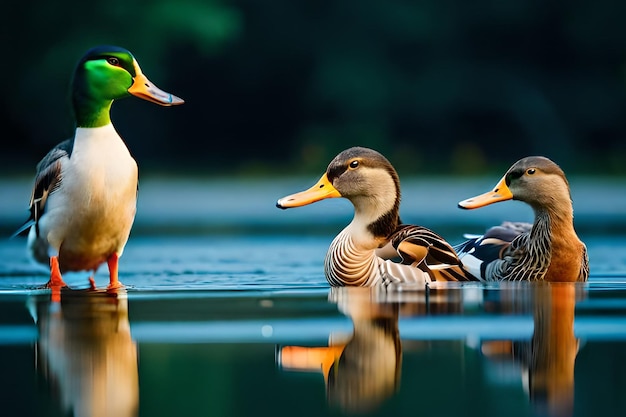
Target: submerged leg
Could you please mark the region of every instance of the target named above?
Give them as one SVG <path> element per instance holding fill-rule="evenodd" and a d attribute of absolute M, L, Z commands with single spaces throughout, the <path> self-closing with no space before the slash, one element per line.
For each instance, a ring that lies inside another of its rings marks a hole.
<path fill-rule="evenodd" d="M 118 266 L 119 256 L 114 252 L 107 260 L 108 267 L 110 276 L 110 281 L 108 289 L 114 289 L 119 288 L 124 286 L 118 279 Z"/>

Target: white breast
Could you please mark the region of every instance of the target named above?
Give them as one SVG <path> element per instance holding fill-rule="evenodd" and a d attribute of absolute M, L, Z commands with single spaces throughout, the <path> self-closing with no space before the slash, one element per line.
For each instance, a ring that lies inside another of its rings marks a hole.
<path fill-rule="evenodd" d="M 46 208 L 46 213 L 39 226 L 47 233 L 48 240 L 53 250 L 58 250 L 63 243 L 63 251 L 80 252 L 84 256 L 103 256 L 112 249 L 120 254 L 127 240 L 135 216 L 137 185 L 137 166 L 124 143 L 111 124 L 97 128 L 77 128 L 73 150 L 69 160 L 63 161 L 61 187 L 49 197 Z"/>

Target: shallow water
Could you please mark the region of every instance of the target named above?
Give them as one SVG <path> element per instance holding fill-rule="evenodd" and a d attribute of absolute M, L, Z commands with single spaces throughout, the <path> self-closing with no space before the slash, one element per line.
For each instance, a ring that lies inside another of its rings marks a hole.
<path fill-rule="evenodd" d="M 323 259 L 330 237 L 208 235 L 204 236 L 132 237 L 121 260 L 120 278 L 127 288 L 117 294 L 87 290 L 87 273 L 65 276 L 72 289 L 63 291 L 60 302 L 51 302 L 49 291 L 37 289 L 48 277 L 26 259 L 23 239 L 0 241 L 0 359 L 4 375 L 0 387 L 4 415 L 37 416 L 156 416 L 211 415 L 238 416 L 261 415 L 310 416 L 333 415 L 514 416 L 625 415 L 626 409 L 626 296 L 626 237 L 583 237 L 589 248 L 592 274 L 588 285 L 441 285 L 426 291 L 407 289 L 401 292 L 330 290 L 323 276 Z M 99 288 L 107 285 L 105 267 L 95 276 Z"/>

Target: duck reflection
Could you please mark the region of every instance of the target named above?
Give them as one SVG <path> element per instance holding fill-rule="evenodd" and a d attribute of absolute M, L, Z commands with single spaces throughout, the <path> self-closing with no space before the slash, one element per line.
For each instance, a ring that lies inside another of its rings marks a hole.
<path fill-rule="evenodd" d="M 523 314 L 533 316 L 533 333 L 527 339 L 507 340 L 483 340 L 478 346 L 487 368 L 516 367 L 515 375 L 521 375 L 531 404 L 537 415 L 556 417 L 572 416 L 574 409 L 574 371 L 579 342 L 574 333 L 574 321 L 576 302 L 585 296 L 585 286 L 575 283 L 545 283 L 537 282 L 484 287 L 442 286 L 424 292 L 388 293 L 382 295 L 374 289 L 345 287 L 331 289 L 329 300 L 336 303 L 340 312 L 352 319 L 353 333 L 346 335 L 331 334 L 328 347 L 283 346 L 276 359 L 283 370 L 321 372 L 325 380 L 328 404 L 344 412 L 357 413 L 374 411 L 397 392 L 400 384 L 403 350 L 398 318 L 407 317 L 407 328 L 417 329 L 408 324 L 425 323 L 424 329 L 434 330 L 428 318 L 414 320 L 420 316 L 450 316 L 450 320 L 437 320 L 437 327 L 451 323 L 456 330 L 460 321 L 477 318 L 476 312 L 481 312 L 478 320 L 490 322 L 492 312 L 498 317 Z M 475 327 L 470 320 L 465 337 L 460 334 L 460 342 L 476 353 L 475 336 L 481 337 L 481 332 L 493 333 L 488 327 Z M 415 333 L 405 338 L 405 349 L 412 351 L 435 349 L 428 343 L 429 337 Z M 493 383 L 501 386 L 507 379 L 505 374 L 489 372 L 477 376 L 497 375 Z"/>
<path fill-rule="evenodd" d="M 328 347 L 313 347 L 285 346 L 280 349 L 278 357 L 279 364 L 284 370 L 295 371 L 313 371 L 322 373 L 326 384 L 327 399 L 330 406 L 338 408 L 345 412 L 356 413 L 369 412 L 377 409 L 387 399 L 394 395 L 398 389 L 400 382 L 402 359 L 402 347 L 398 325 L 399 315 L 420 315 L 449 309 L 458 310 L 460 302 L 451 302 L 444 291 L 440 291 L 436 300 L 427 300 L 426 292 L 410 292 L 411 296 L 388 293 L 380 293 L 375 289 L 356 287 L 336 287 L 331 289 L 329 299 L 338 305 L 338 310 L 351 319 L 353 327 L 353 334 L 345 335 L 331 334 Z"/>
<path fill-rule="evenodd" d="M 353 335 L 331 335 L 328 347 L 309 347 L 287 346 L 280 350 L 279 361 L 283 369 L 305 371 L 321 371 L 324 377 L 327 389 L 327 398 L 330 405 L 337 406 L 345 411 L 360 412 L 374 409 L 397 390 L 400 379 L 402 352 L 398 326 L 399 303 L 377 303 L 372 300 L 370 290 L 366 288 L 333 288 L 329 298 L 337 303 L 340 311 L 351 318 L 353 325 Z"/>
<path fill-rule="evenodd" d="M 512 361 L 521 366 L 530 401 L 538 414 L 558 417 L 573 415 L 574 405 L 574 371 L 579 342 L 574 333 L 575 302 L 584 296 L 584 287 L 574 283 L 536 283 L 529 288 L 530 304 L 533 315 L 534 328 L 531 340 L 522 342 L 487 342 L 482 345 L 482 352 L 488 356 Z M 504 301 L 503 308 L 518 312 L 528 308 L 519 302 L 519 292 L 513 289 L 502 293 L 503 297 L 509 299 Z"/>
<path fill-rule="evenodd" d="M 63 290 L 60 301 L 44 299 L 36 301 L 35 317 L 39 333 L 37 348 L 37 368 L 58 394 L 64 412 L 72 411 L 74 416 L 112 416 L 121 417 L 137 415 L 139 390 L 138 385 L 137 348 L 131 337 L 128 315 L 128 301 L 124 289 L 106 292 L 94 291 Z"/>

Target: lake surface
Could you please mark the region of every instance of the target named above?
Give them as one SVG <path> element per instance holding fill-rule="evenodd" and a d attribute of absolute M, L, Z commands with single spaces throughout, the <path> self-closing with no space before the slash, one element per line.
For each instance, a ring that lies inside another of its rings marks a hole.
<path fill-rule="evenodd" d="M 48 272 L 27 260 L 24 238 L 0 239 L 0 353 L 2 416 L 323 416 L 364 415 L 387 416 L 626 416 L 626 259 L 626 183 L 615 179 L 571 179 L 577 229 L 590 250 L 591 276 L 587 285 L 436 285 L 427 291 L 408 288 L 396 292 L 330 289 L 323 275 L 323 259 L 331 239 L 353 215 L 348 202 L 338 199 L 284 212 L 273 207 L 277 198 L 310 186 L 316 178 L 248 181 L 233 179 L 218 181 L 156 179 L 141 181 L 137 220 L 120 264 L 120 280 L 127 286 L 118 292 L 88 291 L 87 273 L 64 275 L 71 289 L 62 291 L 60 302 L 51 300 L 51 292 L 37 288 L 48 280 Z M 532 220 L 532 211 L 520 202 L 503 203 L 470 212 L 457 210 L 455 202 L 490 189 L 496 179 L 403 181 L 402 215 L 405 221 L 431 227 L 453 243 L 461 242 L 463 232 L 478 233 L 501 220 Z M 0 234 L 7 237 L 25 219 L 31 178 L 0 179 Z M 95 277 L 98 288 L 105 288 L 109 278 L 104 267 Z"/>
<path fill-rule="evenodd" d="M 120 264 L 120 278 L 127 288 L 116 293 L 87 290 L 87 273 L 66 276 L 72 290 L 63 290 L 60 302 L 52 302 L 49 291 L 36 288 L 47 280 L 47 273 L 32 265 L 25 256 L 24 238 L 0 241 L 0 358 L 3 375 L 0 390 L 4 416 L 173 416 L 200 415 L 229 416 L 417 415 L 428 416 L 606 416 L 626 414 L 626 258 L 626 236 L 584 236 L 590 251 L 592 275 L 588 284 L 560 285 L 441 285 L 425 291 L 409 290 L 392 292 L 328 288 L 321 263 L 332 235 L 232 235 L 136 236 L 130 240 Z M 97 287 L 107 287 L 105 267 L 96 276 Z"/>

